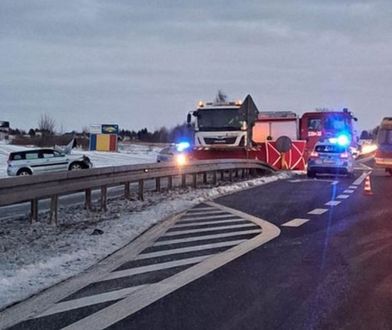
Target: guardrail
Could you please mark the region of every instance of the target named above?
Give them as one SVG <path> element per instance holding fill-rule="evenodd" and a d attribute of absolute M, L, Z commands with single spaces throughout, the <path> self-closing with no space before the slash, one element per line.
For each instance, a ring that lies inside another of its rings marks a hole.
<path fill-rule="evenodd" d="M 216 184 L 220 172 L 220 179 L 224 179 L 226 172 L 230 180 L 240 175 L 244 178 L 254 175 L 259 171 L 275 172 L 273 168 L 266 163 L 254 160 L 243 160 L 235 159 L 231 160 L 194 161 L 182 166 L 164 163 L 116 166 L 77 171 L 53 173 L 41 175 L 0 179 L 0 206 L 4 206 L 27 202 L 31 202 L 30 223 L 38 220 L 38 200 L 51 198 L 50 217 L 50 222 L 57 224 L 58 218 L 58 197 L 79 192 L 85 192 L 85 207 L 91 210 L 91 191 L 100 189 L 101 193 L 100 203 L 102 211 L 107 209 L 107 187 L 124 185 L 124 198 L 130 198 L 130 184 L 135 182 L 139 184 L 138 195 L 139 199 L 143 200 L 144 184 L 145 180 L 156 180 L 156 190 L 161 191 L 161 178 L 168 178 L 167 188 L 171 189 L 173 185 L 173 177 L 181 176 L 181 184 L 184 188 L 187 183 L 187 176 L 192 175 L 192 186 L 197 187 L 197 176 L 203 174 L 203 183 L 207 183 L 208 173 L 212 173 L 212 182 Z"/>

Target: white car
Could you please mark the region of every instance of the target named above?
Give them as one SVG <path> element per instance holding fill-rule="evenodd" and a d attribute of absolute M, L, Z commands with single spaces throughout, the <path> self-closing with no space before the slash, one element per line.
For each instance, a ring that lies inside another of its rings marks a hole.
<path fill-rule="evenodd" d="M 23 176 L 56 171 L 77 170 L 92 168 L 93 166 L 90 160 L 87 156 L 77 156 L 67 155 L 56 150 L 50 149 L 29 149 L 29 150 L 14 152 L 10 153 L 8 161 L 7 174 L 10 176 Z"/>

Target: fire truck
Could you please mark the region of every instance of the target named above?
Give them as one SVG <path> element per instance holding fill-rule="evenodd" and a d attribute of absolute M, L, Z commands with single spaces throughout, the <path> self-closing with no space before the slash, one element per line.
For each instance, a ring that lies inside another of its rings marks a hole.
<path fill-rule="evenodd" d="M 377 149 L 375 157 L 375 162 L 377 167 L 383 168 L 392 175 L 392 117 L 387 117 L 382 120 L 380 125 L 377 137 Z"/>
<path fill-rule="evenodd" d="M 243 102 L 213 103 L 206 103 L 200 102 L 197 109 L 188 114 L 187 123 L 191 124 L 192 116 L 195 118 L 194 125 L 195 132 L 193 148 L 189 156 L 194 159 L 244 158 L 259 159 L 279 168 L 285 163 L 289 169 L 305 169 L 307 159 L 317 141 L 321 139 L 336 139 L 336 143 L 356 146 L 356 134 L 352 122 L 357 120 L 346 108 L 341 111 L 326 111 L 308 112 L 299 117 L 295 112 L 287 111 L 259 112 L 249 94 Z M 291 149 L 284 155 L 279 149 L 277 141 L 282 136 L 288 137 L 291 142 Z"/>

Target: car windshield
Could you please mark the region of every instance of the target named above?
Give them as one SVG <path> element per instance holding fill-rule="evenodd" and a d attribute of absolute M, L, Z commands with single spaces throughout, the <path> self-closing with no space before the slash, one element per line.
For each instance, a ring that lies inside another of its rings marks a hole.
<path fill-rule="evenodd" d="M 315 151 L 321 153 L 342 153 L 346 151 L 346 148 L 342 146 L 338 145 L 319 145 L 315 147 Z"/>
<path fill-rule="evenodd" d="M 205 109 L 198 112 L 198 128 L 201 130 L 240 130 L 242 125 L 241 121 L 243 120 L 241 115 L 238 109 L 227 109 Z"/>
<path fill-rule="evenodd" d="M 380 129 L 378 136 L 378 144 L 383 145 L 392 145 L 392 129 Z"/>
<path fill-rule="evenodd" d="M 344 117 L 335 115 L 337 116 L 331 116 L 326 118 L 324 122 L 324 127 L 326 130 L 343 131 L 348 129 L 349 128 L 347 122 Z"/>

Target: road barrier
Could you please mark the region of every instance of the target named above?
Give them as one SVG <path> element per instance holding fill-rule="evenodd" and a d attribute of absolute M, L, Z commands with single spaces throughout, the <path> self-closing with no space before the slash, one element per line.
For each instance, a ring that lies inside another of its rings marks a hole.
<path fill-rule="evenodd" d="M 266 163 L 254 160 L 245 160 L 235 159 L 231 160 L 194 161 L 182 166 L 178 166 L 173 163 L 145 164 L 107 167 L 76 171 L 64 172 L 0 179 L 0 206 L 4 206 L 27 202 L 31 202 L 30 222 L 32 223 L 38 220 L 38 200 L 51 198 L 50 217 L 50 222 L 57 224 L 58 218 L 58 197 L 79 192 L 85 192 L 85 208 L 92 209 L 91 194 L 92 190 L 100 190 L 101 194 L 100 202 L 101 210 L 107 210 L 107 188 L 124 185 L 124 198 L 130 198 L 130 183 L 138 182 L 138 198 L 143 201 L 144 195 L 144 181 L 149 180 L 156 180 L 156 191 L 161 191 L 161 178 L 167 178 L 167 189 L 173 188 L 173 177 L 181 176 L 181 184 L 184 188 L 187 183 L 187 176 L 192 176 L 192 186 L 196 188 L 198 175 L 203 175 L 203 183 L 207 183 L 207 174 L 212 173 L 212 183 L 216 184 L 219 172 L 221 180 L 225 179 L 225 173 L 230 181 L 235 177 L 247 178 L 251 175 L 256 175 L 260 172 L 275 172 L 273 168 Z"/>

